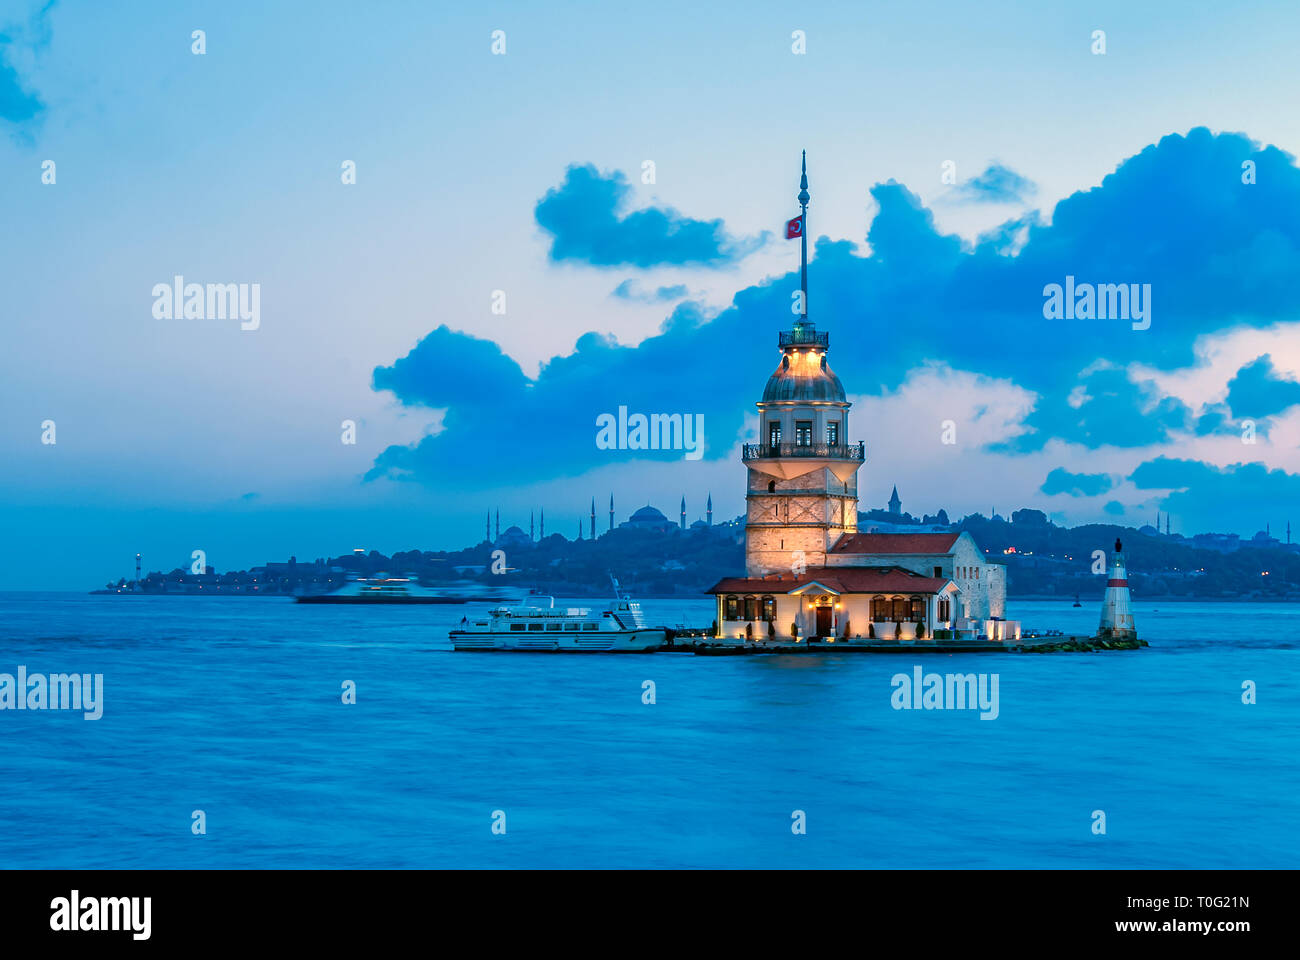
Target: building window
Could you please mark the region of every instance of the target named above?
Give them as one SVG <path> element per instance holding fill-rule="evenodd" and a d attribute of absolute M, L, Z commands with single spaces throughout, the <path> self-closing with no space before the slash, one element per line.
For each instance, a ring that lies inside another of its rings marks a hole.
<path fill-rule="evenodd" d="M 910 614 L 909 619 L 915 622 L 924 622 L 925 618 L 925 601 L 921 598 L 913 597 L 910 601 Z"/>
<path fill-rule="evenodd" d="M 739 620 L 739 605 L 738 598 L 733 595 L 727 595 L 724 600 L 724 620 Z"/>
<path fill-rule="evenodd" d="M 884 622 L 892 619 L 889 599 L 882 597 L 876 597 L 872 599 L 871 608 L 871 619 L 875 622 Z"/>
<path fill-rule="evenodd" d="M 891 612 L 890 619 L 900 622 L 908 618 L 909 606 L 909 601 L 903 598 L 893 598 L 891 605 Z"/>
<path fill-rule="evenodd" d="M 810 446 L 812 442 L 812 421 L 796 421 L 795 430 L 795 442 L 797 446 Z"/>
<path fill-rule="evenodd" d="M 768 486 L 768 493 L 774 493 L 776 489 L 776 484 L 774 480 L 773 481 L 769 481 Z"/>
<path fill-rule="evenodd" d="M 781 441 L 781 426 L 780 421 L 770 421 L 768 425 L 768 443 L 770 447 L 778 447 Z"/>
<path fill-rule="evenodd" d="M 934 566 L 933 569 L 934 573 L 933 574 L 935 578 L 942 578 L 942 566 Z"/>
<path fill-rule="evenodd" d="M 944 598 L 938 601 L 938 618 L 940 622 L 946 622 L 951 620 L 951 605 L 949 599 Z"/>
<path fill-rule="evenodd" d="M 839 444 L 839 421 L 831 421 L 827 423 L 827 443 L 831 446 L 835 446 Z"/>
<path fill-rule="evenodd" d="M 775 600 L 773 596 L 764 596 L 762 599 L 762 619 L 765 621 L 774 621 L 776 616 L 775 609 Z"/>
<path fill-rule="evenodd" d="M 980 578 L 979 573 L 980 575 L 980 568 L 976 567 L 974 570 L 974 579 L 979 580 Z"/>
<path fill-rule="evenodd" d="M 755 597 L 751 596 L 744 597 L 744 619 L 747 621 L 752 621 L 757 619 L 757 601 Z"/>

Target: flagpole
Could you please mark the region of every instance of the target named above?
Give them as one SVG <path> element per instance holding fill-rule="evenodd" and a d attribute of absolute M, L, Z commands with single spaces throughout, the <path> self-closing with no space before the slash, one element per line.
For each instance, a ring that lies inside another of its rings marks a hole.
<path fill-rule="evenodd" d="M 807 317 L 807 207 L 810 196 L 807 189 L 808 185 L 806 170 L 806 150 L 803 150 L 801 188 L 798 198 L 801 206 L 801 276 L 802 308 L 803 318 Z"/>

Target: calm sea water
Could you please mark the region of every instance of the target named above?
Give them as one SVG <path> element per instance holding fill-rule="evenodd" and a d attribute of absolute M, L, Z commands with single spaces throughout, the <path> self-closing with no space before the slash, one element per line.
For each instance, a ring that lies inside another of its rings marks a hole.
<path fill-rule="evenodd" d="M 1300 759 L 1300 605 L 1137 603 L 1137 627 L 1152 646 L 1141 651 L 1057 655 L 609 656 L 455 654 L 445 632 L 471 607 L 308 607 L 277 599 L 141 598 L 0 594 L 0 671 L 103 673 L 104 717 L 88 722 L 78 713 L 0 710 L 0 867 L 665 867 L 684 866 L 1065 867 L 1296 866 L 1300 861 Z M 973 711 L 894 711 L 889 678 L 916 665 L 928 671 L 998 673 L 1000 716 L 986 722 Z M 1010 613 L 1029 624 L 1091 633 L 1099 605 L 1075 609 L 1067 602 L 1012 602 Z M 713 616 L 706 600 L 644 602 L 654 622 L 706 624 Z M 1107 834 L 1092 834 L 1092 811 L 1105 810 Z M 195 809 L 206 812 L 207 835 L 190 832 Z M 1258 685 L 1258 704 L 1241 704 L 1246 679 Z M 356 682 L 357 704 L 341 703 L 341 685 Z M 807 835 L 790 831 L 795 810 L 806 813 Z M 656 684 L 656 704 L 641 703 L 645 679 Z M 506 834 L 490 832 L 496 810 L 505 812 Z"/>

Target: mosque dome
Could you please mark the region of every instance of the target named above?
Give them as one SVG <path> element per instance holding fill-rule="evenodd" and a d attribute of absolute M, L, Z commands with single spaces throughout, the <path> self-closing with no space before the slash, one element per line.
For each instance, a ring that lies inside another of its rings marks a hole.
<path fill-rule="evenodd" d="M 648 523 L 659 524 L 667 522 L 666 516 L 657 509 L 647 504 L 633 513 L 630 518 L 630 523 Z"/>

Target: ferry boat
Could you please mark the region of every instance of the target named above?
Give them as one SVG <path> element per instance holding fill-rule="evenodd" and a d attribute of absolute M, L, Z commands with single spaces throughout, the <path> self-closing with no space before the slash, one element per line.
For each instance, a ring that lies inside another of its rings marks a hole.
<path fill-rule="evenodd" d="M 518 599 L 519 591 L 508 588 L 494 587 L 473 581 L 457 582 L 438 587 L 424 587 L 412 578 L 381 577 L 359 578 L 351 581 L 339 589 L 328 593 L 296 595 L 298 603 L 331 604 L 459 604 L 472 602 L 511 601 Z"/>
<path fill-rule="evenodd" d="M 665 643 L 668 633 L 663 627 L 647 627 L 639 603 L 621 595 L 615 582 L 615 598 L 599 608 L 573 607 L 557 608 L 553 597 L 529 597 L 537 603 L 496 607 L 485 615 L 463 618 L 459 627 L 448 632 L 454 650 L 569 652 L 653 652 Z"/>

